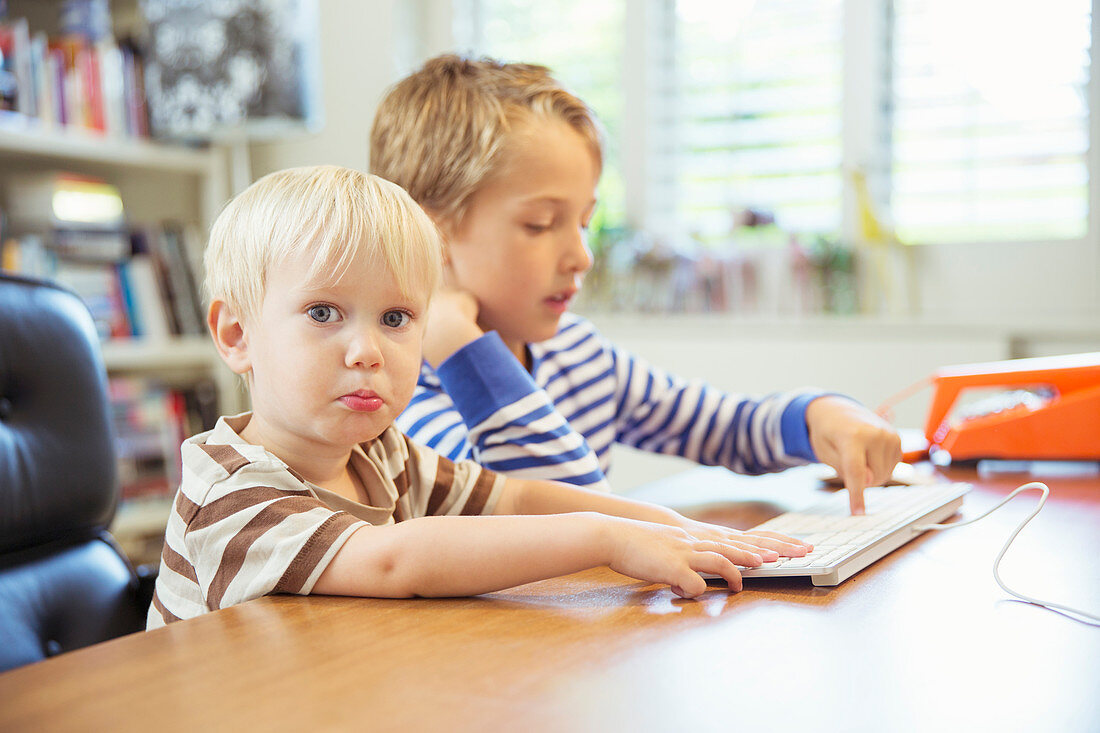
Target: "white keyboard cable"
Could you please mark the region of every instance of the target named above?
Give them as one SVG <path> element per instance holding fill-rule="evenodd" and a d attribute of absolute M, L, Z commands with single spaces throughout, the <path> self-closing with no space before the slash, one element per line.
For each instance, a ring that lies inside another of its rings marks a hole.
<path fill-rule="evenodd" d="M 1046 484 L 1039 482 L 1030 482 L 1017 488 L 999 503 L 984 513 L 971 519 L 955 523 L 943 524 L 915 525 L 911 528 L 918 531 L 952 529 L 968 525 L 984 518 L 1022 492 L 1030 490 L 1037 490 L 1041 492 L 1041 496 L 1033 511 L 1023 519 L 1008 538 L 994 561 L 993 572 L 997 584 L 1007 593 L 1029 603 L 1069 613 L 1100 624 L 1100 616 L 1075 608 L 1034 598 L 1010 589 L 1002 580 L 999 573 L 999 565 L 1014 539 L 1027 524 L 1037 515 L 1044 505 L 1050 491 Z"/>

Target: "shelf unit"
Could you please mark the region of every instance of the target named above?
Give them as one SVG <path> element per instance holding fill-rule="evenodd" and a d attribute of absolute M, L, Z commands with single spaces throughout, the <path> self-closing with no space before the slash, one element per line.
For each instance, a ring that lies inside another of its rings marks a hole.
<path fill-rule="evenodd" d="M 175 218 L 197 224 L 206 232 L 229 193 L 224 152 L 217 148 L 192 148 L 149 141 L 109 137 L 77 130 L 48 128 L 15 115 L 3 115 L 0 122 L 0 183 L 25 171 L 58 168 L 105 177 L 119 184 L 130 218 L 137 219 Z M 103 346 L 104 360 L 109 374 L 153 374 L 172 373 L 179 377 L 189 373 L 213 378 L 219 389 L 219 409 L 225 413 L 243 409 L 235 376 L 221 362 L 212 346 L 205 338 L 192 336 L 160 340 L 138 339 L 106 342 Z M 186 200 L 179 187 L 188 181 L 198 189 L 190 205 L 176 200 Z M 158 202 L 173 201 L 167 210 L 156 211 Z"/>
<path fill-rule="evenodd" d="M 146 140 L 111 137 L 74 129 L 49 127 L 12 113 L 0 113 L 0 162 L 4 162 L 4 178 L 14 172 L 5 169 L 22 165 L 27 168 L 60 167 L 74 168 L 91 173 L 123 176 L 140 173 L 190 178 L 198 182 L 201 189 L 200 216 L 192 219 L 207 228 L 228 196 L 228 185 L 224 152 L 216 148 L 203 149 L 158 143 Z"/>
<path fill-rule="evenodd" d="M 0 188 L 19 175 L 40 170 L 63 170 L 106 178 L 119 187 L 130 221 L 173 219 L 198 226 L 205 233 L 229 195 L 226 154 L 219 148 L 192 148 L 143 140 L 112 137 L 66 128 L 54 128 L 4 112 L 0 116 Z M 172 384 L 185 384 L 210 378 L 217 388 L 219 413 L 226 414 L 244 410 L 245 396 L 239 385 L 239 378 L 227 369 L 206 337 L 190 336 L 156 340 L 141 338 L 103 342 L 102 353 L 109 376 L 152 376 Z M 156 537 L 164 532 L 171 499 L 133 501 L 121 506 L 111 530 L 135 560 L 150 561 L 153 550 L 160 553 Z"/>

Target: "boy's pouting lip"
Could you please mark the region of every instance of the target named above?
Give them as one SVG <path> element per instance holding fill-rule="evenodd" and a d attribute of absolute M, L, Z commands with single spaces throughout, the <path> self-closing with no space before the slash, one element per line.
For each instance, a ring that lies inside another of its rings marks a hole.
<path fill-rule="evenodd" d="M 368 390 L 357 390 L 354 392 L 343 396 L 339 399 L 349 408 L 355 411 L 374 412 L 382 408 L 384 404 L 384 400 L 378 395 L 372 391 Z"/>

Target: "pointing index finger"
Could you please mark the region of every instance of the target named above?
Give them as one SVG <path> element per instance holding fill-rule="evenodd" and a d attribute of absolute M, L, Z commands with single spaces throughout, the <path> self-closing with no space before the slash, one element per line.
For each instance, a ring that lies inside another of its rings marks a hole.
<path fill-rule="evenodd" d="M 853 515 L 865 515 L 864 490 L 866 483 L 867 466 L 863 450 L 850 450 L 845 453 L 844 464 L 844 483 L 849 495 L 850 510 Z"/>

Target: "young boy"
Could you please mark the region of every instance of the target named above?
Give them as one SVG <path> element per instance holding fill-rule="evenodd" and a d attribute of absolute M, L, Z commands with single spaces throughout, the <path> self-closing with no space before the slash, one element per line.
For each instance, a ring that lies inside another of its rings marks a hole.
<path fill-rule="evenodd" d="M 565 312 L 591 262 L 584 235 L 592 215 L 602 162 L 598 124 L 588 107 L 558 84 L 544 67 L 446 55 L 429 60 L 421 70 L 398 83 L 380 104 L 371 133 L 371 172 L 401 185 L 429 212 L 444 234 L 450 284 L 433 302 L 424 342 L 425 361 L 414 399 L 397 424 L 411 437 L 454 459 L 471 457 L 490 469 L 524 477 L 550 478 L 605 490 L 611 445 L 616 442 L 747 473 L 775 471 L 816 459 L 835 467 L 848 488 L 853 513 L 863 512 L 862 488 L 887 480 L 901 455 L 898 434 L 874 414 L 847 398 L 804 389 L 754 400 L 673 377 L 605 341 L 587 320 Z"/>
<path fill-rule="evenodd" d="M 551 482 L 506 478 L 469 461 L 453 462 L 409 441 L 392 424 L 413 394 L 421 362 L 421 344 L 427 309 L 440 274 L 440 245 L 434 225 L 402 189 L 381 179 L 338 167 L 288 169 L 265 177 L 231 201 L 213 225 L 205 260 L 209 328 L 223 361 L 247 380 L 253 410 L 219 420 L 214 429 L 188 439 L 182 446 L 183 478 L 170 519 L 148 625 L 150 629 L 274 592 L 394 597 L 479 594 L 604 564 L 645 581 L 668 583 L 681 596 L 694 597 L 706 589 L 699 572 L 718 573 L 736 590 L 742 585 L 736 565 L 754 566 L 784 555 L 803 556 L 809 546 L 781 535 L 740 532 L 689 520 L 669 510 Z"/>

